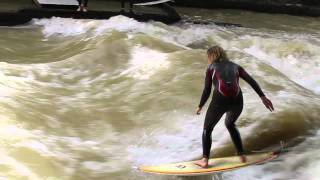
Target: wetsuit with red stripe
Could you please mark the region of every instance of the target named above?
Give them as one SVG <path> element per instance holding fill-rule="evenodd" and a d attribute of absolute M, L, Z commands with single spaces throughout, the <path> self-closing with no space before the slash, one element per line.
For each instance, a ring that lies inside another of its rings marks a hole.
<path fill-rule="evenodd" d="M 235 123 L 242 111 L 243 107 L 243 98 L 241 89 L 239 85 L 239 78 L 241 78 L 251 85 L 251 86 L 261 98 L 264 94 L 256 81 L 240 66 L 230 61 L 223 61 L 221 62 L 212 64 L 208 66 L 205 79 L 205 85 L 199 106 L 201 108 L 203 107 L 210 95 L 213 84 L 214 86 L 212 100 L 207 111 L 204 124 L 204 128 L 202 137 L 203 151 L 203 157 L 210 158 L 210 153 L 211 145 L 212 141 L 211 136 L 213 129 L 220 119 L 225 112 L 226 114 L 225 124 L 231 136 L 233 142 L 237 150 L 238 154 L 243 154 L 243 148 L 241 138 L 239 132 L 236 127 Z"/>

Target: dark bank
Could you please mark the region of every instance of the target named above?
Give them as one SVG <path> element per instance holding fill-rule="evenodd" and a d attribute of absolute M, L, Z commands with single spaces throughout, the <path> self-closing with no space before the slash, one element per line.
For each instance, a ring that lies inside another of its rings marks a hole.
<path fill-rule="evenodd" d="M 316 17 L 320 16 L 320 1 L 316 0 L 258 0 L 260 1 L 252 0 L 175 0 L 175 6 L 193 7 L 213 9 L 215 8 L 230 9 L 240 9 L 260 12 L 275 13 L 281 13 L 295 15 L 308 16 L 312 16 Z"/>
<path fill-rule="evenodd" d="M 238 9 L 270 13 L 279 13 L 303 16 L 309 16 L 316 17 L 320 16 L 320 2 L 315 0 L 263 0 L 259 1 L 249 0 L 178 0 L 171 2 L 163 1 L 159 1 L 151 5 L 137 5 L 137 3 L 151 2 L 144 0 L 126 1 L 90 0 L 89 5 L 89 11 L 85 13 L 83 12 L 76 12 L 77 6 L 77 0 L 65 1 L 63 0 L 46 3 L 46 0 L 20 0 L 14 1 L 4 0 L 0 2 L 0 25 L 5 26 L 19 25 L 27 23 L 34 18 L 47 18 L 56 17 L 82 19 L 107 19 L 113 16 L 122 15 L 141 21 L 145 21 L 154 20 L 169 24 L 177 22 L 181 20 L 180 16 L 177 12 L 174 7 L 187 7 L 213 9 Z"/>

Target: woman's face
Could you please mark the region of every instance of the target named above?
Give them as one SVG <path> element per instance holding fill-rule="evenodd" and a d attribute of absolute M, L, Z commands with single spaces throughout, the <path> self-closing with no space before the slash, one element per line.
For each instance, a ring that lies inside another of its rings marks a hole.
<path fill-rule="evenodd" d="M 210 64 L 214 63 L 214 62 L 216 59 L 216 57 L 214 53 L 210 53 L 212 54 L 208 54 L 208 63 Z"/>

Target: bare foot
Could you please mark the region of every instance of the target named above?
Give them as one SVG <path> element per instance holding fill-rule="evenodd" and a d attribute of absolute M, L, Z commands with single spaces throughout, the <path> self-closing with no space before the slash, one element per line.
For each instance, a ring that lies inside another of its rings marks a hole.
<path fill-rule="evenodd" d="M 80 5 L 77 10 L 79 12 L 80 12 L 82 8 L 81 7 Z"/>
<path fill-rule="evenodd" d="M 204 158 L 200 160 L 193 163 L 203 168 L 207 168 L 208 166 L 208 159 L 206 158 Z"/>
<path fill-rule="evenodd" d="M 242 163 L 245 163 L 247 160 L 245 155 L 241 155 L 239 156 Z"/>
<path fill-rule="evenodd" d="M 88 11 L 87 7 L 83 7 L 83 12 L 87 12 Z"/>

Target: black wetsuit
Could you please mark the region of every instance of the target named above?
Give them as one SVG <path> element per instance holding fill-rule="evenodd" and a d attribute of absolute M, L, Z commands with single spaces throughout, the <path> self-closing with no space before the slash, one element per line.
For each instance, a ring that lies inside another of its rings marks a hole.
<path fill-rule="evenodd" d="M 241 90 L 239 84 L 239 77 L 240 77 L 250 84 L 260 97 L 264 96 L 264 94 L 259 86 L 255 80 L 240 66 L 230 61 L 224 61 L 212 64 L 208 66 L 205 79 L 205 85 L 199 106 L 201 108 L 203 107 L 209 97 L 211 92 L 212 84 L 215 86 L 213 93 L 212 100 L 207 111 L 204 124 L 204 128 L 202 137 L 203 149 L 203 157 L 209 158 L 210 156 L 211 142 L 212 144 L 211 136 L 213 129 L 220 119 L 225 112 L 226 114 L 225 124 L 231 136 L 233 142 L 237 150 L 238 154 L 243 154 L 243 148 L 241 138 L 239 133 L 235 125 L 236 120 L 237 120 L 241 113 L 243 108 L 243 98 Z"/>
<path fill-rule="evenodd" d="M 79 6 L 83 4 L 85 8 L 86 7 L 88 6 L 88 0 L 78 0 L 79 4 Z M 83 2 L 83 3 L 82 4 L 82 2 Z"/>

